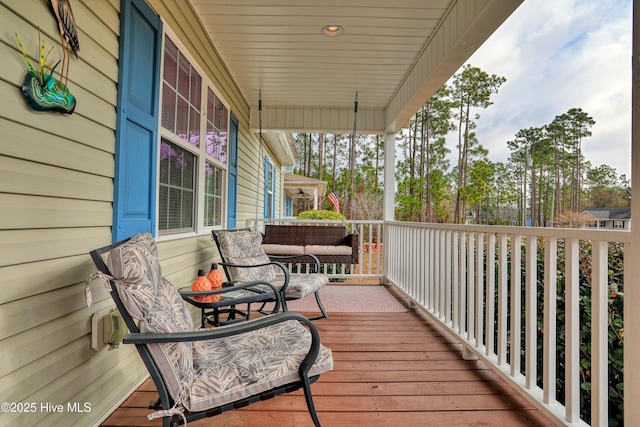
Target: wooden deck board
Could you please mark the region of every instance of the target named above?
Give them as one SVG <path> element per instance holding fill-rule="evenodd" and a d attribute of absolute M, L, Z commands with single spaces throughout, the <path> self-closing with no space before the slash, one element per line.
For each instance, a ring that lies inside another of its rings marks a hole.
<path fill-rule="evenodd" d="M 456 426 L 551 426 L 555 425 L 496 374 L 480 361 L 466 361 L 461 358 L 461 345 L 443 329 L 422 312 L 411 310 L 405 313 L 330 313 L 329 318 L 316 321 L 323 344 L 333 350 L 335 369 L 324 374 L 312 387 L 319 418 L 324 426 L 405 426 L 409 425 Z M 189 426 L 231 427 L 270 426 L 306 427 L 312 425 L 301 390 L 211 418 L 192 422 Z M 161 420 L 148 421 L 146 417 L 152 411 L 146 408 L 149 402 L 157 397 L 153 384 L 149 379 L 104 422 L 102 426 L 160 426 Z"/>

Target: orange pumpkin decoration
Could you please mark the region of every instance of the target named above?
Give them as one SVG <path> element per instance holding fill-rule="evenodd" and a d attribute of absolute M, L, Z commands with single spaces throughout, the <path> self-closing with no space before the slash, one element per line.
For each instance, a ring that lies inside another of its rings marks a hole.
<path fill-rule="evenodd" d="M 207 276 L 213 290 L 220 289 L 224 281 L 222 274 L 218 268 L 217 262 L 211 265 L 211 269 Z M 220 301 L 220 295 L 213 295 L 209 297 L 211 297 L 213 302 Z"/>
<path fill-rule="evenodd" d="M 198 276 L 194 281 L 192 285 L 192 291 L 196 292 L 207 291 L 211 290 L 212 288 L 211 282 L 208 279 L 204 270 L 198 270 Z M 209 296 L 198 296 L 194 297 L 195 300 L 201 302 L 213 302 L 218 301 L 211 298 L 216 297 L 220 297 L 216 295 L 211 295 Z"/>

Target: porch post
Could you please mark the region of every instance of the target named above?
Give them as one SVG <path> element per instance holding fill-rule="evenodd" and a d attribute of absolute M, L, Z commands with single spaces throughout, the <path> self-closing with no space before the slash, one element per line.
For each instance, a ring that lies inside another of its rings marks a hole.
<path fill-rule="evenodd" d="M 624 422 L 625 427 L 630 427 L 637 424 L 640 419 L 640 391 L 640 366 L 637 362 L 637 357 L 640 352 L 640 312 L 637 308 L 640 303 L 640 265 L 637 261 L 640 257 L 640 9 L 636 0 L 633 1 L 633 36 L 632 59 L 632 121 L 631 128 L 632 138 L 631 173 L 632 177 L 631 190 L 631 203 L 632 221 L 630 221 L 631 243 L 625 246 L 624 273 L 624 392 L 625 407 Z"/>
<path fill-rule="evenodd" d="M 384 178 L 383 221 L 394 221 L 395 203 L 395 142 L 396 132 L 385 133 L 384 170 Z M 383 269 L 384 281 L 386 281 L 390 256 L 388 250 L 383 250 Z M 389 234 L 388 227 L 384 227 L 384 242 L 389 242 Z"/>
<path fill-rule="evenodd" d="M 396 133 L 385 133 L 384 183 L 384 215 L 383 219 L 386 221 L 394 221 L 395 195 L 395 141 Z"/>

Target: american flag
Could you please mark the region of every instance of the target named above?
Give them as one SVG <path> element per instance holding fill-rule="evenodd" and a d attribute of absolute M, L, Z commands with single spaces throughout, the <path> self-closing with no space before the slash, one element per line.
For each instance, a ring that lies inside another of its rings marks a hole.
<path fill-rule="evenodd" d="M 337 193 L 338 192 L 334 191 L 327 196 L 333 206 L 335 211 L 338 212 L 339 212 L 339 201 L 337 197 Z"/>

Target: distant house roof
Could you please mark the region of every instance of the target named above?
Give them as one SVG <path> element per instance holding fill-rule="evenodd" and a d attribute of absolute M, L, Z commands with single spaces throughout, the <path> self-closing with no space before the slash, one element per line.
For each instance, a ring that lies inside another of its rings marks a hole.
<path fill-rule="evenodd" d="M 584 212 L 589 214 L 599 220 L 631 220 L 631 207 L 606 207 L 604 208 L 593 208 L 585 209 Z"/>

